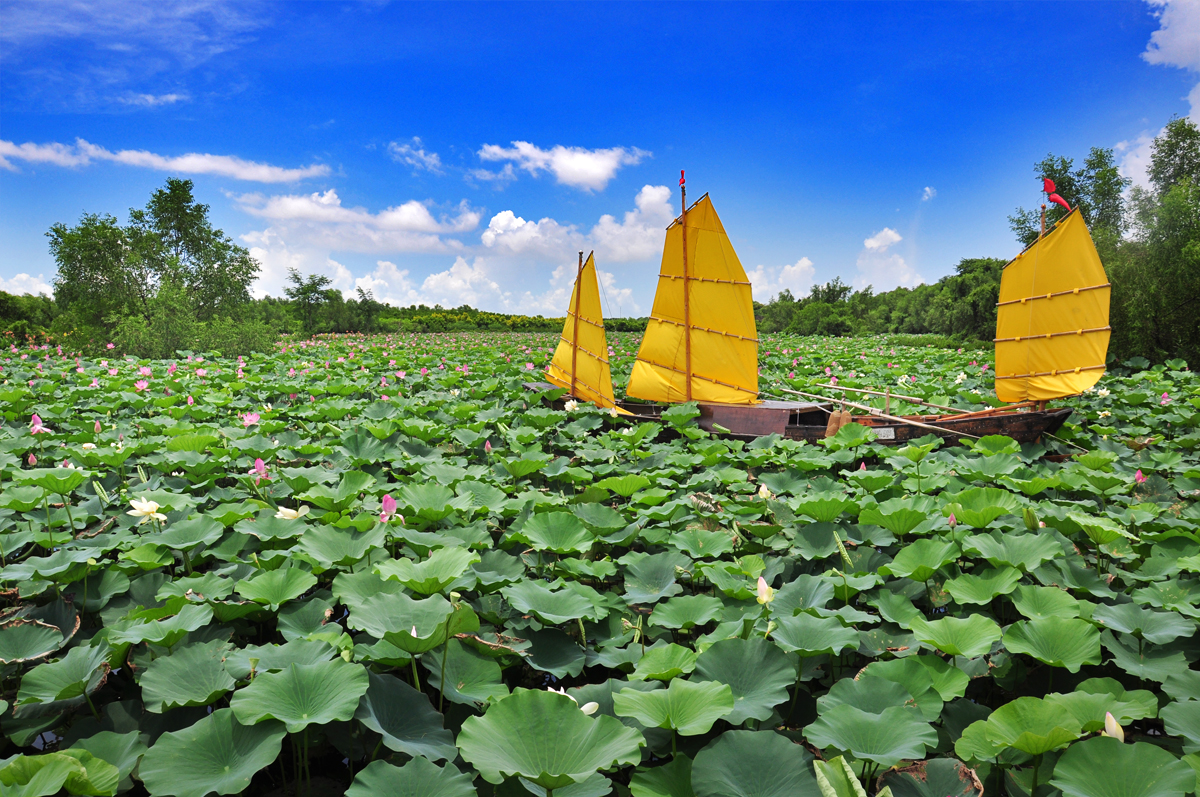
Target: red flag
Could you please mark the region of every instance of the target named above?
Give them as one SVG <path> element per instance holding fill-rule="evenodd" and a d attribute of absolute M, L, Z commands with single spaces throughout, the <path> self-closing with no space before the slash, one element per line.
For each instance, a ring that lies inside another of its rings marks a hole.
<path fill-rule="evenodd" d="M 684 171 L 685 170 L 681 169 L 681 175 L 680 179 L 679 184 L 681 187 L 685 185 Z"/>
<path fill-rule="evenodd" d="M 1072 210 L 1071 209 L 1067 202 L 1060 196 L 1055 193 L 1051 193 L 1048 198 L 1051 202 L 1058 204 L 1063 207 L 1068 211 Z"/>
<path fill-rule="evenodd" d="M 1054 182 L 1049 178 L 1044 178 L 1044 192 L 1048 194 L 1053 194 L 1056 190 L 1056 186 Z"/>

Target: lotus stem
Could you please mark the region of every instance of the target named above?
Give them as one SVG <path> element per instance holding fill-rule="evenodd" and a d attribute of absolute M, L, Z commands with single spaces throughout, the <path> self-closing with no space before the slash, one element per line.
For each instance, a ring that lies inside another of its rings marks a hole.
<path fill-rule="evenodd" d="M 1030 790 L 1031 797 L 1036 797 L 1036 793 L 1038 784 L 1038 771 L 1042 756 L 1040 755 L 1035 756 L 1033 762 L 1033 769 L 1032 782 Z"/>
<path fill-rule="evenodd" d="M 446 667 L 448 658 L 450 637 L 449 630 L 450 623 L 453 613 L 447 617 L 445 633 L 446 638 L 444 643 L 441 669 L 439 695 L 439 714 L 443 711 L 446 683 Z"/>
<path fill-rule="evenodd" d="M 419 691 L 421 687 L 420 686 L 419 677 L 415 661 L 415 655 L 410 655 L 410 662 L 414 688 L 415 688 Z"/>
<path fill-rule="evenodd" d="M 84 695 L 87 702 L 94 716 L 97 721 L 101 721 L 101 716 L 93 702 L 89 694 L 85 690 Z"/>
<path fill-rule="evenodd" d="M 74 526 L 73 517 L 70 508 L 70 503 L 65 495 L 59 492 L 60 498 L 62 498 L 70 526 L 70 536 L 74 537 Z"/>

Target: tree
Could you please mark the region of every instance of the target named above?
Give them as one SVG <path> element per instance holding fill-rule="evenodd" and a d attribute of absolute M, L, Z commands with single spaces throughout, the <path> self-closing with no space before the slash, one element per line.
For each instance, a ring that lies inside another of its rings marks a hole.
<path fill-rule="evenodd" d="M 137 314 L 149 320 L 152 299 L 165 281 L 177 284 L 186 293 L 199 321 L 221 314 L 228 315 L 250 299 L 249 287 L 261 268 L 247 250 L 233 243 L 221 230 L 213 229 L 208 219 L 208 206 L 194 202 L 191 181 L 172 178 L 153 194 L 145 210 L 130 209 L 130 223 L 122 227 L 113 215 L 84 214 L 76 227 L 55 223 L 47 234 L 58 269 L 54 282 L 56 302 L 64 309 L 70 308 L 80 321 L 95 326 L 107 325 L 106 319 Z"/>
<path fill-rule="evenodd" d="M 1115 164 L 1113 150 L 1093 147 L 1081 168 L 1073 169 L 1073 159 L 1050 154 L 1034 166 L 1038 179 L 1049 178 L 1055 183 L 1057 193 L 1073 207 L 1078 207 L 1089 227 L 1095 234 L 1104 229 L 1103 235 L 1119 236 L 1126 228 L 1125 190 L 1131 181 L 1121 176 Z M 1031 209 L 1018 208 L 1009 218 L 1010 226 L 1023 246 L 1029 246 L 1037 240 L 1041 231 L 1041 208 Z M 1046 210 L 1046 230 L 1050 228 L 1067 214 L 1066 210 L 1054 203 L 1048 203 Z"/>
<path fill-rule="evenodd" d="M 1148 176 L 1158 195 L 1162 196 L 1174 186 L 1186 180 L 1200 183 L 1200 130 L 1194 122 L 1186 118 L 1174 117 L 1152 144 L 1152 158 Z"/>
<path fill-rule="evenodd" d="M 304 321 L 306 332 L 311 333 L 315 327 L 315 314 L 317 309 L 329 299 L 327 291 L 332 282 L 328 276 L 312 274 L 305 277 L 294 267 L 288 269 L 288 277 L 293 286 L 285 288 L 285 295 L 299 307 Z"/>

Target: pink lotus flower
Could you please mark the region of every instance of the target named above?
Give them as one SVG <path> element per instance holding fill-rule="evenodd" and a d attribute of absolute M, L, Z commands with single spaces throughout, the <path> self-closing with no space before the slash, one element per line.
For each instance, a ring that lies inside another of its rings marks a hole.
<path fill-rule="evenodd" d="M 208 375 L 206 369 L 199 368 L 201 369 L 196 369 L 195 373 L 199 377 L 204 377 Z"/>
<path fill-rule="evenodd" d="M 396 377 L 400 379 L 404 379 L 406 375 L 405 371 L 401 370 L 396 372 Z"/>
<path fill-rule="evenodd" d="M 864 460 L 860 465 L 859 471 L 863 471 L 867 470 L 866 465 Z"/>
<path fill-rule="evenodd" d="M 296 371 L 294 367 L 290 367 L 288 372 L 288 376 L 290 377 L 294 377 L 296 375 Z"/>
<path fill-rule="evenodd" d="M 173 362 L 167 369 L 168 375 L 173 375 L 177 370 L 177 364 Z"/>
<path fill-rule="evenodd" d="M 830 380 L 830 384 L 834 385 L 838 385 L 838 380 L 836 376 L 831 376 Z"/>
<path fill-rule="evenodd" d="M 914 376 L 910 376 L 910 381 L 914 384 L 917 380 L 918 379 Z"/>
<path fill-rule="evenodd" d="M 249 471 L 249 475 L 253 475 L 256 486 L 264 479 L 269 481 L 271 478 L 268 474 L 266 466 L 264 462 L 261 458 L 255 458 L 254 467 Z"/>
<path fill-rule="evenodd" d="M 484 447 L 484 451 L 486 455 L 490 455 L 492 451 L 492 446 L 490 440 L 486 440 Z"/>
<path fill-rule="evenodd" d="M 144 366 L 139 368 L 139 373 L 140 375 L 148 377 L 152 376 L 152 368 Z"/>
<path fill-rule="evenodd" d="M 148 380 L 141 379 L 143 380 L 137 380 L 134 385 L 135 389 L 140 392 L 148 388 Z"/>
<path fill-rule="evenodd" d="M 948 523 L 952 529 L 957 526 L 957 521 L 955 516 L 952 512 L 948 518 Z"/>
<path fill-rule="evenodd" d="M 111 376 L 116 376 L 118 373 L 118 369 L 116 368 L 110 368 L 107 373 Z"/>
<path fill-rule="evenodd" d="M 794 371 L 789 371 L 788 376 L 789 379 L 793 379 L 795 378 Z"/>
<path fill-rule="evenodd" d="M 527 370 L 533 370 L 535 365 L 531 362 L 527 362 L 525 366 L 526 371 Z"/>
<path fill-rule="evenodd" d="M 381 501 L 381 507 L 380 522 L 388 522 L 397 512 L 397 505 L 394 498 L 388 494 L 383 497 Z"/>
<path fill-rule="evenodd" d="M 53 430 L 43 425 L 42 419 L 36 413 L 31 416 L 31 427 L 30 434 L 49 433 Z"/>
<path fill-rule="evenodd" d="M 1160 402 L 1160 406 L 1165 406 L 1171 402 L 1171 398 L 1169 396 L 1167 392 L 1163 392 Z"/>
<path fill-rule="evenodd" d="M 97 434 L 101 433 L 102 429 L 102 426 L 99 420 L 96 420 L 94 424 L 94 432 Z"/>
<path fill-rule="evenodd" d="M 1147 482 L 1147 477 L 1143 473 L 1141 469 L 1138 469 L 1135 474 L 1135 483 L 1140 484 Z"/>
<path fill-rule="evenodd" d="M 825 369 L 825 375 L 827 375 L 827 376 L 832 374 L 832 372 L 831 368 L 827 366 Z"/>
<path fill-rule="evenodd" d="M 429 372 L 428 368 L 423 367 L 420 370 L 420 374 L 423 376 L 427 375 Z"/>
<path fill-rule="evenodd" d="M 244 428 L 258 423 L 260 419 L 260 415 L 257 413 L 247 413 L 242 416 Z"/>
<path fill-rule="evenodd" d="M 98 387 L 99 385 L 97 378 L 93 378 L 89 387 Z"/>
<path fill-rule="evenodd" d="M 110 342 L 111 343 L 107 343 L 106 348 L 111 350 L 112 349 L 114 348 L 114 344 Z"/>
<path fill-rule="evenodd" d="M 38 461 L 35 455 L 31 452 L 28 457 L 28 463 L 30 467 L 36 467 Z"/>
<path fill-rule="evenodd" d="M 193 398 L 190 394 L 187 398 L 186 402 L 188 406 L 190 406 L 194 405 L 194 400 Z"/>

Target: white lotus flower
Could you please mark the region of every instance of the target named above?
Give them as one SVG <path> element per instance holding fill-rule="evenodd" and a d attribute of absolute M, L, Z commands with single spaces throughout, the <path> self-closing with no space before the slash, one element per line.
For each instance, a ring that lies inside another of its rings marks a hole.
<path fill-rule="evenodd" d="M 567 400 L 564 404 L 564 409 L 568 412 L 573 412 L 577 409 L 578 405 L 577 401 L 571 400 Z"/>
<path fill-rule="evenodd" d="M 1105 721 L 1105 726 L 1102 735 L 1118 739 L 1119 741 L 1124 742 L 1124 733 L 1122 727 L 1110 712 L 1106 712 Z"/>
<path fill-rule="evenodd" d="M 284 507 L 279 507 L 275 517 L 280 519 L 293 520 L 300 518 L 308 514 L 310 510 L 310 506 L 304 505 L 297 510 Z"/>
<path fill-rule="evenodd" d="M 593 715 L 599 708 L 599 704 L 596 702 L 589 702 L 580 707 L 580 710 L 586 715 Z"/>
<path fill-rule="evenodd" d="M 610 416 L 614 418 L 618 417 L 618 413 L 616 407 L 614 406 L 609 408 L 609 412 Z"/>
<path fill-rule="evenodd" d="M 1106 418 L 1111 416 L 1111 412 L 1109 411 L 1101 411 L 1098 415 L 1099 418 Z"/>
<path fill-rule="evenodd" d="M 766 500 L 774 498 L 773 494 L 771 492 L 768 488 L 766 484 L 760 484 L 760 489 L 759 487 L 758 494 L 759 498 Z"/>
<path fill-rule="evenodd" d="M 960 384 L 966 380 L 968 376 L 964 372 L 960 372 L 960 373 L 955 379 L 955 384 Z"/>
<path fill-rule="evenodd" d="M 86 442 L 82 444 L 82 450 L 92 450 L 96 449 L 96 445 L 90 442 Z"/>
<path fill-rule="evenodd" d="M 130 503 L 133 509 L 127 512 L 128 515 L 143 518 L 139 521 L 139 525 L 147 522 L 153 519 L 161 522 L 166 520 L 166 516 L 158 511 L 160 509 L 160 505 L 153 501 L 143 501 L 136 499 L 131 499 Z"/>
<path fill-rule="evenodd" d="M 1106 397 L 1110 395 L 1110 391 L 1106 388 L 1102 388 L 1097 391 L 1097 395 L 1102 398 Z"/>

